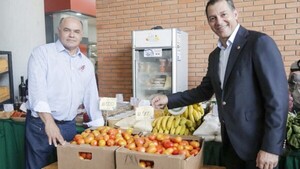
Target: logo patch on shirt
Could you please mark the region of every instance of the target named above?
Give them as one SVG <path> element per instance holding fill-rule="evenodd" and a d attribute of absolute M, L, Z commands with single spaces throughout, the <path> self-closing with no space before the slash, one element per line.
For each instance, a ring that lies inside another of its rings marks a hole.
<path fill-rule="evenodd" d="M 83 72 L 85 68 L 85 65 L 83 65 L 78 69 L 82 72 Z"/>

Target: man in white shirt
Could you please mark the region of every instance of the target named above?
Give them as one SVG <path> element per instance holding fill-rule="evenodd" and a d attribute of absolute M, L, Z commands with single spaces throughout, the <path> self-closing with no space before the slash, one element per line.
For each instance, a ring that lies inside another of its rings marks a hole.
<path fill-rule="evenodd" d="M 58 29 L 59 35 L 59 40 L 54 43 L 43 45 L 35 48 L 31 54 L 28 64 L 28 100 L 27 104 L 28 112 L 26 120 L 26 169 L 40 169 L 48 164 L 48 158 L 53 152 L 58 144 L 65 144 L 65 141 L 71 141 L 76 133 L 75 119 L 78 107 L 83 104 L 91 120 L 96 121 L 99 126 L 104 124 L 102 114 L 99 108 L 98 92 L 93 63 L 79 50 L 79 45 L 82 39 L 83 33 L 83 27 L 82 22 L 78 19 L 73 17 L 61 18 Z"/>

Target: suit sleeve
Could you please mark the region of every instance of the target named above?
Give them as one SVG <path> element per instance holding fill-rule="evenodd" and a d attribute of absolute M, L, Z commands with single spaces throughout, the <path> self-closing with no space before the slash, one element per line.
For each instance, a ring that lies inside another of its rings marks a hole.
<path fill-rule="evenodd" d="M 263 98 L 264 104 L 265 119 L 264 130 L 264 134 L 262 142 L 261 149 L 268 152 L 276 154 L 280 154 L 282 150 L 283 142 L 285 138 L 286 121 L 287 117 L 288 109 L 288 85 L 283 63 L 281 55 L 275 43 L 269 36 L 264 35 L 257 39 L 257 43 L 255 45 L 255 55 L 253 60 L 254 64 L 254 69 L 258 79 Z"/>
<path fill-rule="evenodd" d="M 212 75 L 212 66 L 209 66 L 212 64 L 209 64 L 207 74 L 206 72 L 206 76 L 203 77 L 201 84 L 197 86 L 197 87 L 183 92 L 179 92 L 172 94 L 168 96 L 168 108 L 172 108 L 181 107 L 208 100 L 211 98 L 214 93 L 213 88 L 211 81 Z M 212 57 L 209 57 L 209 63 L 211 63 Z"/>

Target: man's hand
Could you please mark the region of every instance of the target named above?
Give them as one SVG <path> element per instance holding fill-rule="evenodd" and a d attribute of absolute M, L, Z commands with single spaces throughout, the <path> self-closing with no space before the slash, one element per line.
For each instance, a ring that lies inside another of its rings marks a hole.
<path fill-rule="evenodd" d="M 156 95 L 151 101 L 152 106 L 156 109 L 162 109 L 167 105 L 168 101 L 168 99 L 166 95 Z"/>
<path fill-rule="evenodd" d="M 41 118 L 45 125 L 45 131 L 48 137 L 49 145 L 55 144 L 54 145 L 56 148 L 58 144 L 64 145 L 65 143 L 65 141 L 60 132 L 60 130 L 57 126 L 51 114 L 47 113 L 39 113 L 40 118 Z"/>
<path fill-rule="evenodd" d="M 269 153 L 262 150 L 260 150 L 257 156 L 256 163 L 256 167 L 260 168 L 261 169 L 272 169 L 276 167 L 278 163 L 279 158 L 278 155 Z"/>

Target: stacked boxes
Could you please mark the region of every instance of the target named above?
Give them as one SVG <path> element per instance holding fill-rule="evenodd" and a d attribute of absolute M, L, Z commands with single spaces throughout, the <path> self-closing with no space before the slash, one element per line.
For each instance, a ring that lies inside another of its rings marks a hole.
<path fill-rule="evenodd" d="M 139 152 L 127 149 L 128 148 L 114 146 L 110 147 L 102 147 L 86 145 L 86 144 L 81 145 L 71 144 L 69 143 L 63 146 L 57 146 L 58 165 L 58 169 L 93 169 L 97 168 L 110 169 L 138 169 L 142 168 L 139 165 L 141 161 L 146 161 L 152 163 L 152 168 L 155 169 L 198 169 L 203 165 L 203 150 L 204 144 L 203 140 L 198 137 L 183 137 L 184 140 L 196 139 L 200 141 L 201 145 L 201 149 L 199 153 L 195 156 L 190 156 L 189 158 L 185 159 L 184 155 L 172 155 L 154 154 Z M 91 159 L 84 159 L 80 158 L 80 153 L 91 153 L 92 157 Z"/>

